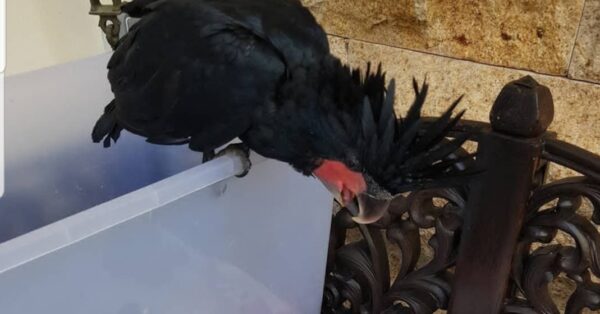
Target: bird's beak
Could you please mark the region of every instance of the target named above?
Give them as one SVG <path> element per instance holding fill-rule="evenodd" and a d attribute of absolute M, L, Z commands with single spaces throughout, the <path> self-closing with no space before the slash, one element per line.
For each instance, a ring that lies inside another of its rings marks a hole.
<path fill-rule="evenodd" d="M 384 215 L 390 204 L 391 200 L 379 199 L 374 198 L 366 193 L 363 193 L 356 196 L 356 204 L 347 204 L 346 206 L 353 216 L 352 219 L 356 222 L 360 224 L 369 224 L 377 221 Z"/>
<path fill-rule="evenodd" d="M 354 201 L 347 203 L 343 198 L 338 190 L 333 186 L 325 182 L 321 181 L 324 185 L 334 197 L 338 203 L 348 209 L 351 214 L 354 221 L 360 224 L 369 224 L 377 221 L 383 216 L 390 204 L 391 200 L 383 200 L 374 198 L 365 193 L 358 194 Z"/>

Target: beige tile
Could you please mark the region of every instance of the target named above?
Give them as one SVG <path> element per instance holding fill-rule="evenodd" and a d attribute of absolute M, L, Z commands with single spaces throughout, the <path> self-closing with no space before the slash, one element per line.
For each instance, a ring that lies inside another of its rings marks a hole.
<path fill-rule="evenodd" d="M 311 10 L 329 33 L 355 39 L 418 50 L 491 64 L 527 69 L 543 73 L 566 75 L 584 0 L 543 0 L 526 1 L 492 0 L 478 1 L 472 0 L 450 1 L 428 0 L 302 0 Z"/>
<path fill-rule="evenodd" d="M 489 122 L 489 112 L 496 97 L 503 86 L 510 81 L 531 73 L 523 71 L 485 65 L 385 46 L 354 41 L 349 41 L 349 61 L 354 66 L 364 66 L 367 61 L 382 62 L 384 70 L 388 72 L 388 78 L 395 78 L 397 87 L 397 110 L 401 113 L 405 112 L 414 97 L 410 81 L 414 76 L 421 82 L 426 75 L 430 86 L 430 92 L 424 111 L 428 115 L 439 114 L 455 99 L 464 93 L 465 95 L 460 108 L 468 109 L 464 118 Z M 531 74 L 537 81 L 549 87 L 553 95 L 555 107 L 555 117 L 550 129 L 558 133 L 560 138 L 600 155 L 600 108 L 597 102 L 600 98 L 600 85 L 570 80 L 565 78 L 535 74 Z M 553 175 L 557 175 L 556 169 Z"/>
<path fill-rule="evenodd" d="M 332 36 L 328 36 L 328 37 L 330 48 L 331 53 L 338 58 L 344 63 L 348 63 L 348 51 L 347 47 L 348 43 L 348 41 L 349 40 L 338 37 Z"/>
<path fill-rule="evenodd" d="M 577 79 L 600 82 L 600 0 L 587 0 L 585 4 L 584 10 L 577 39 L 573 53 L 571 65 L 569 71 L 569 76 Z"/>

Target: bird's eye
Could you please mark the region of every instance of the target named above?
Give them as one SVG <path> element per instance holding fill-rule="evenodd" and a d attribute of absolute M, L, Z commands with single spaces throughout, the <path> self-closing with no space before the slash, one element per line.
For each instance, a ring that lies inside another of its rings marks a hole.
<path fill-rule="evenodd" d="M 358 162 L 352 161 L 350 162 L 349 162 L 347 166 L 351 169 L 357 171 L 361 171 L 362 169 L 362 168 Z"/>

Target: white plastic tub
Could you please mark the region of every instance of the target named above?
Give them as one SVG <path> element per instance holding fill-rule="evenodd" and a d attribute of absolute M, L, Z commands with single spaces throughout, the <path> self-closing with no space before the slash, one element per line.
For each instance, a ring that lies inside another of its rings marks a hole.
<path fill-rule="evenodd" d="M 240 171 L 240 161 L 232 157 L 221 158 L 199 166 L 200 156 L 182 147 L 163 147 L 145 143 L 140 139 L 126 134 L 114 148 L 105 150 L 89 142 L 89 129 L 110 95 L 104 77 L 106 55 L 41 71 L 7 79 L 7 180 L 5 198 L 0 199 L 0 217 L 7 218 L 0 226 L 11 228 L 11 216 L 19 227 L 3 236 L 11 239 L 0 244 L 0 312 L 4 314 L 55 313 L 59 314 L 218 313 L 317 313 L 320 307 L 331 213 L 331 198 L 315 179 L 301 176 L 282 163 L 255 157 L 250 175 L 240 179 L 233 176 Z M 28 208 L 28 196 L 36 201 Z M 36 222 L 28 225 L 28 216 Z M 24 122 L 26 116 L 35 122 Z M 62 121 L 51 121 L 62 116 Z M 24 210 L 25 215 L 14 212 Z"/>

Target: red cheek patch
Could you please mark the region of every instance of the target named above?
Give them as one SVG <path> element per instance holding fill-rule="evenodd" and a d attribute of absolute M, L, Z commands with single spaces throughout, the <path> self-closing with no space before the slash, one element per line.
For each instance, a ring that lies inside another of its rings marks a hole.
<path fill-rule="evenodd" d="M 351 170 L 344 164 L 338 161 L 324 160 L 322 164 L 312 173 L 321 180 L 338 188 L 338 191 L 342 192 L 345 189 L 352 191 L 355 195 L 364 192 L 366 189 L 366 184 L 362 174 Z"/>

